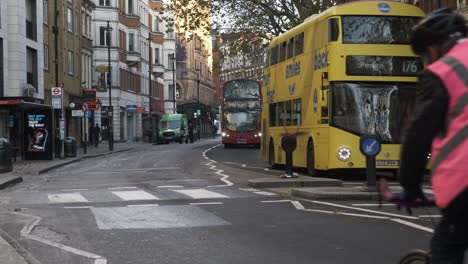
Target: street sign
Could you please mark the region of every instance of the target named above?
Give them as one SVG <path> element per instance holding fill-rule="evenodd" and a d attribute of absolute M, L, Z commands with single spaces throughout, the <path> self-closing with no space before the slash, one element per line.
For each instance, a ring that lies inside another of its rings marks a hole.
<path fill-rule="evenodd" d="M 51 95 L 54 96 L 62 96 L 62 88 L 58 87 L 53 87 L 51 90 Z"/>
<path fill-rule="evenodd" d="M 372 156 L 374 157 L 380 153 L 381 149 L 381 145 L 379 140 L 377 137 L 369 136 L 365 136 L 361 138 L 360 151 L 366 156 Z"/>
<path fill-rule="evenodd" d="M 379 138 L 375 136 L 362 136 L 360 140 L 360 150 L 362 154 L 366 157 L 366 180 L 369 191 L 375 190 L 376 184 L 376 162 L 375 157 L 380 153 L 381 149 L 381 143 Z"/>
<path fill-rule="evenodd" d="M 92 111 L 86 111 L 84 114 L 86 118 L 91 118 L 92 116 Z"/>
<path fill-rule="evenodd" d="M 83 110 L 72 110 L 72 117 L 84 117 L 84 114 Z"/>
<path fill-rule="evenodd" d="M 136 112 L 140 114 L 146 113 L 145 112 L 145 107 L 140 107 L 140 106 L 136 108 Z"/>
<path fill-rule="evenodd" d="M 52 105 L 53 109 L 62 109 L 62 88 L 60 87 L 53 87 L 51 90 L 52 101 Z"/>
<path fill-rule="evenodd" d="M 127 105 L 126 108 L 127 108 L 127 112 L 136 112 L 137 106 L 135 105 Z"/>

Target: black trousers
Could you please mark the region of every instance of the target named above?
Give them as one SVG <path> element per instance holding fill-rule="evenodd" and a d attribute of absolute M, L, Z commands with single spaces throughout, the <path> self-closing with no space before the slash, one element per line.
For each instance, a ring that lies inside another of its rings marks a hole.
<path fill-rule="evenodd" d="M 462 193 L 444 209 L 442 209 L 442 218 L 435 230 L 431 243 L 431 264 L 463 264 L 465 252 L 468 248 L 468 189 L 464 189 L 466 190 Z"/>

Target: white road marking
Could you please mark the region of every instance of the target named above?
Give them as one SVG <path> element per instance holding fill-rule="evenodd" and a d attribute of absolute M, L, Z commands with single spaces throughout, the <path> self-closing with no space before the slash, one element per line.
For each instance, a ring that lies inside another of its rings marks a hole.
<path fill-rule="evenodd" d="M 331 214 L 335 214 L 335 212 L 323 210 L 313 209 L 303 209 L 303 211 L 314 212 L 322 213 Z"/>
<path fill-rule="evenodd" d="M 443 216 L 441 215 L 420 215 L 417 217 L 422 218 L 440 218 Z"/>
<path fill-rule="evenodd" d="M 397 217 L 409 219 L 419 219 L 416 217 L 408 216 L 396 214 L 389 213 L 372 210 L 354 207 L 342 205 L 340 204 L 331 203 L 327 202 L 323 202 L 314 200 L 308 200 L 313 203 L 325 205 L 342 208 L 355 210 L 360 211 L 369 212 L 371 213 L 385 215 Z"/>
<path fill-rule="evenodd" d="M 358 206 L 365 207 L 371 207 L 386 206 L 397 206 L 394 204 L 390 204 L 384 203 L 386 204 L 352 204 L 350 205 L 355 206 L 360 207 Z"/>
<path fill-rule="evenodd" d="M 267 200 L 265 201 L 261 201 L 261 203 L 278 203 L 287 202 L 291 202 L 291 200 Z"/>
<path fill-rule="evenodd" d="M 269 192 L 263 191 L 260 191 L 256 192 L 253 193 L 266 196 L 276 196 L 277 194 Z"/>
<path fill-rule="evenodd" d="M 395 218 L 390 218 L 390 220 L 404 225 L 418 229 L 424 231 L 431 233 L 433 233 L 434 230 L 430 228 L 407 221 L 401 219 Z"/>
<path fill-rule="evenodd" d="M 64 207 L 64 209 L 87 209 L 95 207 L 93 206 L 77 206 L 73 207 Z"/>
<path fill-rule="evenodd" d="M 265 171 L 269 171 L 269 168 L 264 168 Z"/>
<path fill-rule="evenodd" d="M 127 205 L 127 207 L 149 207 L 160 206 L 157 204 L 139 204 L 135 205 Z"/>
<path fill-rule="evenodd" d="M 190 203 L 190 205 L 215 205 L 224 204 L 221 202 L 204 202 L 199 203 Z"/>
<path fill-rule="evenodd" d="M 45 244 L 50 246 L 55 247 L 68 252 L 81 256 L 92 259 L 94 259 L 94 264 L 107 264 L 107 259 L 99 255 L 88 252 L 81 250 L 68 246 L 55 242 L 38 237 L 30 234 L 31 232 L 36 225 L 41 221 L 41 217 L 21 213 L 15 212 L 10 213 L 13 214 L 33 219 L 25 225 L 21 231 L 22 236 Z"/>
<path fill-rule="evenodd" d="M 116 187 L 108 188 L 110 190 L 127 189 L 137 189 L 137 187 L 131 186 L 124 186 L 120 187 Z"/>
<path fill-rule="evenodd" d="M 291 201 L 292 205 L 293 204 L 296 209 L 300 210 L 304 210 L 306 208 L 298 201 Z"/>
<path fill-rule="evenodd" d="M 261 191 L 259 189 L 251 188 L 239 188 L 239 190 L 249 192 L 256 192 Z"/>
<path fill-rule="evenodd" d="M 90 189 L 63 189 L 60 191 L 69 191 L 67 192 L 74 191 L 86 191 Z"/>
<path fill-rule="evenodd" d="M 241 167 L 246 167 L 247 165 L 246 164 L 242 164 Z"/>
<path fill-rule="evenodd" d="M 234 183 L 230 182 L 228 179 L 230 176 L 226 174 L 223 174 L 224 170 L 217 169 L 217 166 L 212 164 L 218 163 L 216 161 L 209 158 L 206 155 L 207 152 L 212 150 L 213 149 L 222 145 L 223 144 L 218 144 L 206 150 L 202 153 L 202 155 L 205 159 L 209 161 L 209 162 L 204 165 L 210 166 L 209 167 L 209 169 L 215 171 L 215 175 L 216 174 L 222 177 L 221 178 L 220 180 L 225 183 L 224 185 L 220 185 L 206 186 L 209 187 L 226 187 L 234 185 Z"/>
<path fill-rule="evenodd" d="M 342 212 L 338 212 L 335 214 L 342 215 L 352 216 L 368 218 L 379 219 L 391 219 L 388 217 L 380 216 L 368 215 L 362 214 L 346 213 Z"/>
<path fill-rule="evenodd" d="M 55 203 L 70 203 L 83 202 L 87 202 L 89 201 L 85 198 L 79 193 L 62 193 L 60 194 L 48 194 L 48 198 L 50 202 Z"/>
<path fill-rule="evenodd" d="M 188 190 L 172 190 L 174 191 L 185 195 L 190 197 L 194 199 L 216 198 L 228 198 L 230 197 L 221 194 L 203 189 L 190 189 Z"/>
<path fill-rule="evenodd" d="M 185 186 L 177 185 L 166 185 L 162 186 L 157 186 L 157 188 L 182 188 Z"/>
<path fill-rule="evenodd" d="M 118 196 L 122 199 L 126 201 L 135 200 L 159 200 L 159 198 L 151 194 L 144 191 L 138 190 L 140 191 L 121 191 L 111 192 L 114 194 Z"/>

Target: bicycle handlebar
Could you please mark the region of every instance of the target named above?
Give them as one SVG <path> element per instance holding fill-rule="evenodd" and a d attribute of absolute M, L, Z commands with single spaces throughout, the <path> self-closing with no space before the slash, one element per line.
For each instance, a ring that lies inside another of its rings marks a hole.
<path fill-rule="evenodd" d="M 387 181 L 385 179 L 381 179 L 379 183 L 379 193 L 382 198 L 386 201 L 394 204 L 398 206 L 403 206 L 409 208 L 428 207 L 432 207 L 436 206 L 435 201 L 432 199 L 421 199 L 413 201 L 406 201 L 403 196 L 404 194 L 402 193 L 394 194 L 390 192 Z"/>

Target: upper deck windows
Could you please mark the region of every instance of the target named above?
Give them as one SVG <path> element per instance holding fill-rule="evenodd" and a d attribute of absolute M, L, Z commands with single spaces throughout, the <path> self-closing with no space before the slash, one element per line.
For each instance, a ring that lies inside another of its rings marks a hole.
<path fill-rule="evenodd" d="M 285 61 L 286 59 L 290 59 L 303 53 L 304 45 L 304 33 L 301 33 L 290 39 L 281 43 L 280 44 L 270 48 L 268 52 L 270 56 L 269 64 L 266 63 L 265 65 L 272 66 L 278 63 Z"/>
<path fill-rule="evenodd" d="M 343 44 L 410 44 L 411 31 L 413 27 L 421 18 L 415 17 L 381 16 L 341 16 L 342 23 L 343 39 Z"/>

